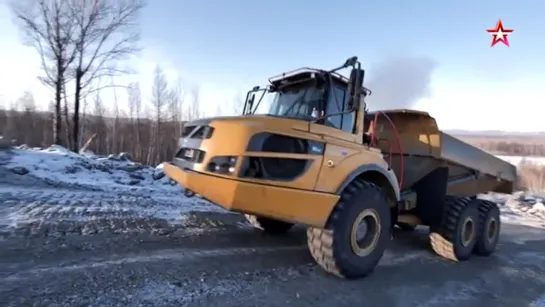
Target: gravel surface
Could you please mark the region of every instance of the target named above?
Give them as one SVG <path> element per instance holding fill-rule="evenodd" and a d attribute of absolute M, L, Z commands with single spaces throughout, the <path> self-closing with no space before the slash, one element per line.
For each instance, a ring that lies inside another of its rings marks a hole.
<path fill-rule="evenodd" d="M 367 278 L 355 281 L 345 281 L 326 274 L 313 262 L 307 249 L 304 229 L 296 228 L 285 236 L 268 236 L 249 228 L 240 215 L 211 212 L 193 212 L 173 217 L 176 208 L 166 200 L 138 195 L 59 189 L 18 190 L 0 184 L 0 306 L 279 306 L 283 305 L 304 306 L 545 306 L 545 230 L 504 223 L 498 253 L 488 258 L 475 257 L 464 263 L 454 263 L 441 259 L 430 251 L 426 229 L 419 229 L 414 233 L 399 232 L 374 273 Z M 64 202 L 72 197 L 79 201 Z"/>

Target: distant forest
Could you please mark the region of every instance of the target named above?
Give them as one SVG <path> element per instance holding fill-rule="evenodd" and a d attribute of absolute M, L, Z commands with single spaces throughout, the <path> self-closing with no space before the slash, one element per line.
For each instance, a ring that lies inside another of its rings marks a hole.
<path fill-rule="evenodd" d="M 523 156 L 545 156 L 545 137 L 506 136 L 492 136 L 488 137 L 482 136 L 477 137 L 471 136 L 460 136 L 454 135 L 458 138 L 472 145 L 494 154 L 500 155 Z"/>

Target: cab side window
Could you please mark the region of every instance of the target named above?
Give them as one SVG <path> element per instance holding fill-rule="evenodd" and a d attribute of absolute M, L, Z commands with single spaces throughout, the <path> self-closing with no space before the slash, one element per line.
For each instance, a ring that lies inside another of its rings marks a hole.
<path fill-rule="evenodd" d="M 342 86 L 336 83 L 330 90 L 326 114 L 332 114 L 347 111 L 348 105 L 347 107 L 346 86 Z M 349 133 L 352 133 L 353 124 L 355 119 L 355 112 L 339 115 L 335 115 L 327 118 L 325 125 L 331 126 Z"/>

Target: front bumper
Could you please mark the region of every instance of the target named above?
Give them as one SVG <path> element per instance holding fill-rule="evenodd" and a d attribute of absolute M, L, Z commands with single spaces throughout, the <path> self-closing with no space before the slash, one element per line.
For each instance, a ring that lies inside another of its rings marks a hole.
<path fill-rule="evenodd" d="M 169 163 L 164 163 L 164 171 L 166 175 L 184 187 L 200 195 L 206 199 L 228 210 L 273 218 L 293 223 L 303 224 L 316 227 L 324 227 L 333 208 L 339 199 L 339 196 L 330 194 L 268 185 L 230 179 L 183 169 Z"/>

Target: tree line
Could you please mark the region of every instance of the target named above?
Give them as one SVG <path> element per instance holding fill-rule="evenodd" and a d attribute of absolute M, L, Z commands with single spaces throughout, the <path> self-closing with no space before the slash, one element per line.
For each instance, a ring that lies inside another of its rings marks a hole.
<path fill-rule="evenodd" d="M 467 138 L 459 137 L 466 142 L 482 149 L 489 152 L 500 155 L 521 156 L 541 156 L 545 157 L 545 139 L 539 142 L 537 138 L 534 142 L 511 140 L 501 140 L 493 138 L 486 140 L 480 139 L 476 140 L 471 138 Z"/>
<path fill-rule="evenodd" d="M 150 101 L 143 100 L 139 83 L 131 83 L 127 89 L 127 101 L 120 101 L 114 96 L 113 101 L 106 104 L 112 107 L 106 108 L 99 95 L 89 96 L 82 100 L 82 107 L 80 116 L 77 143 L 73 148 L 88 150 L 100 155 L 123 152 L 129 153 L 133 160 L 146 164 L 153 165 L 172 158 L 175 153 L 184 123 L 207 115 L 223 115 L 227 112 L 232 114 L 239 111 L 239 106 L 226 110 L 219 107 L 212 112 L 202 109 L 199 99 L 199 88 L 193 88 L 186 94 L 179 83 L 174 85 L 169 84 L 161 68 L 157 66 L 152 84 Z M 0 108 L 0 135 L 16 144 L 25 144 L 31 147 L 45 147 L 52 144 L 67 145 L 72 138 L 73 108 L 61 109 L 60 119 L 64 124 L 58 135 L 51 127 L 56 125 L 57 117 L 54 102 L 49 105 L 49 109 L 45 111 L 38 110 L 33 95 L 27 91 L 7 108 Z"/>

